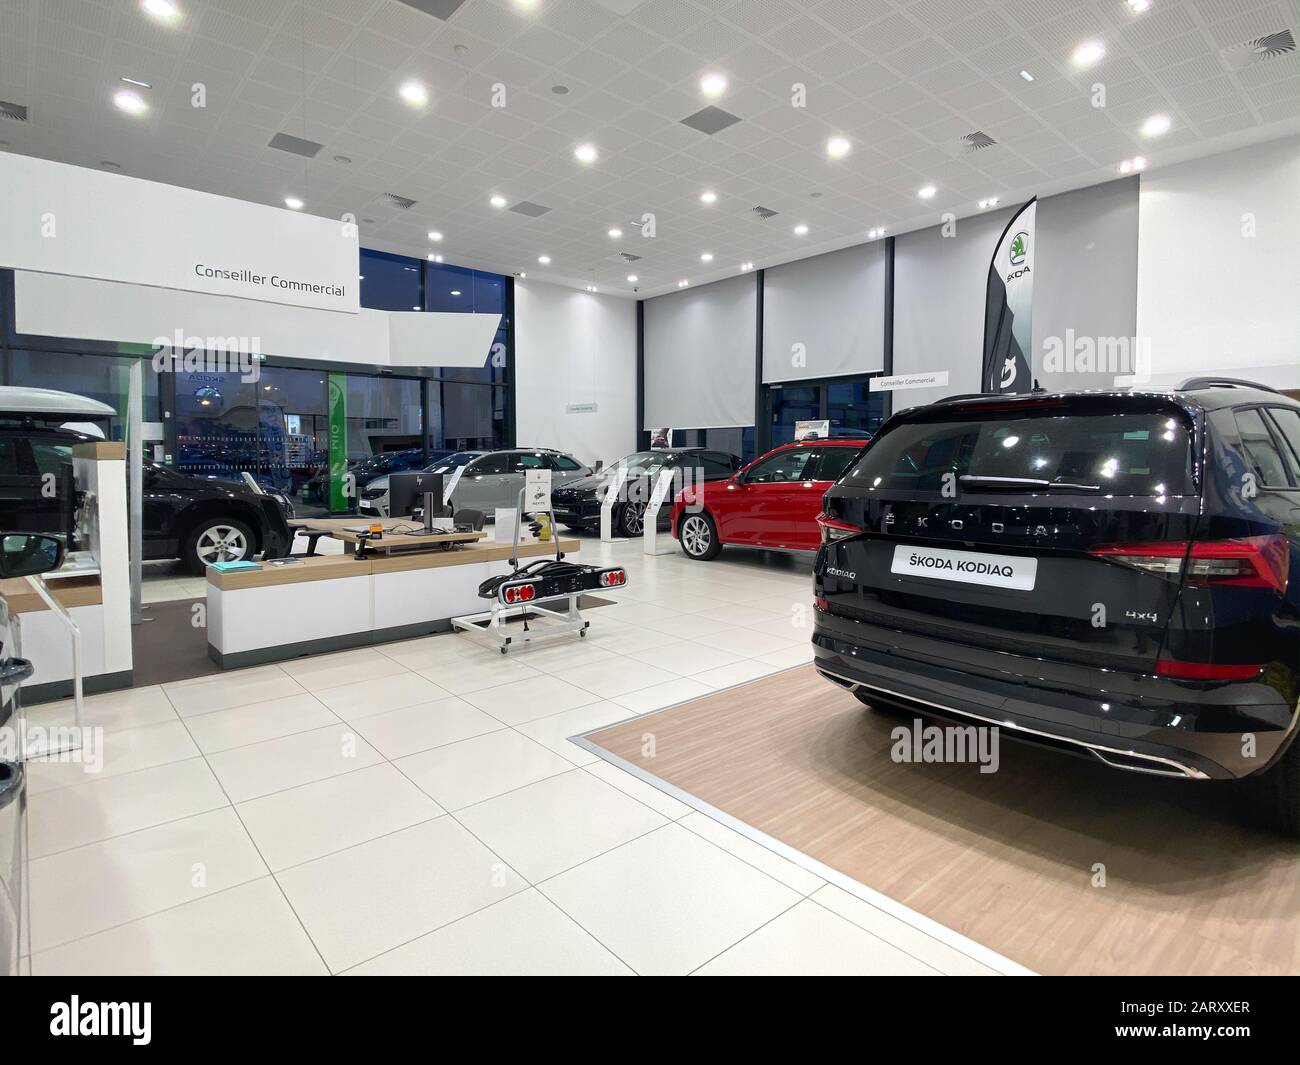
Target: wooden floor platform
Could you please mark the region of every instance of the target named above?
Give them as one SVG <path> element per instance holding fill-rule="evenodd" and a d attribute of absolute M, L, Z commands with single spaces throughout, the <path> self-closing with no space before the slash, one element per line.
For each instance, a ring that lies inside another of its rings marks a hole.
<path fill-rule="evenodd" d="M 1002 741 L 999 771 L 981 775 L 975 765 L 899 764 L 890 759 L 891 729 L 909 721 L 873 712 L 805 666 L 589 734 L 591 742 L 769 835 L 1038 972 L 1068 974 L 1271 974 L 1300 972 L 1300 845 L 1236 821 L 1223 785 L 1157 779 L 1119 772 L 1086 761 Z M 653 756 L 645 756 L 647 734 L 653 737 Z"/>

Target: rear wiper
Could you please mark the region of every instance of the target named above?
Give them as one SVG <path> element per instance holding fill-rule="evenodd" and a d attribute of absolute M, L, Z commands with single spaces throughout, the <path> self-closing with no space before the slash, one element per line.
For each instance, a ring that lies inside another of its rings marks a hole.
<path fill-rule="evenodd" d="M 958 479 L 965 485 L 973 489 L 998 490 L 1034 490 L 1049 491 L 1055 489 L 1078 491 L 1102 491 L 1100 485 L 1045 480 L 1040 478 L 963 475 Z"/>

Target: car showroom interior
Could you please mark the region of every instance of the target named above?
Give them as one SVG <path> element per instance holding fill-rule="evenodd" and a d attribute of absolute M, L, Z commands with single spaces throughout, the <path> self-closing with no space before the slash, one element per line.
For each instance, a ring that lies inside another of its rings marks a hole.
<path fill-rule="evenodd" d="M 391 975 L 750 975 L 1234 977 L 1300 972 L 1300 0 L 0 0 L 0 940 L 4 972 L 51 977 Z"/>

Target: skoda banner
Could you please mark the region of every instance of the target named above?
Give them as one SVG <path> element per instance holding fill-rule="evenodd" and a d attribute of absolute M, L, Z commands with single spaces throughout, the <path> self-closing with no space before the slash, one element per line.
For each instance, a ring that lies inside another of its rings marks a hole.
<path fill-rule="evenodd" d="M 346 374 L 330 372 L 328 376 L 328 411 L 329 509 L 335 513 L 346 512 L 355 509 L 354 486 L 348 482 L 346 391 Z"/>
<path fill-rule="evenodd" d="M 1030 391 L 1033 387 L 1029 353 L 1032 345 L 1032 305 L 1036 196 L 1021 208 L 1006 227 L 996 247 L 992 260 L 987 285 L 983 358 L 982 387 L 984 392 L 1009 394 Z"/>

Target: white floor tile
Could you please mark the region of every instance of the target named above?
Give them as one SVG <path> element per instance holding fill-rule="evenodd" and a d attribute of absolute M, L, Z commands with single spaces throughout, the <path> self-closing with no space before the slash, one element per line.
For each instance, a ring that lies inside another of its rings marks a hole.
<path fill-rule="evenodd" d="M 633 717 L 632 712 L 612 702 L 603 702 L 543 718 L 516 727 L 518 731 L 577 765 L 584 765 L 596 760 L 597 756 L 572 742 L 569 738 Z"/>
<path fill-rule="evenodd" d="M 310 693 L 303 692 L 298 694 L 196 716 L 186 719 L 186 726 L 195 742 L 204 753 L 213 753 L 315 729 L 338 723 L 338 718 Z"/>
<path fill-rule="evenodd" d="M 34 860 L 30 864 L 31 933 L 33 953 L 72 941 L 265 875 L 267 870 L 233 809 L 227 807 Z"/>
<path fill-rule="evenodd" d="M 501 900 L 525 887 L 518 875 L 451 818 L 443 816 L 276 874 L 293 908 L 332 971 L 342 971 Z"/>
<path fill-rule="evenodd" d="M 701 697 L 713 693 L 713 688 L 694 679 L 683 677 L 677 677 L 672 680 L 614 698 L 612 701 L 637 714 L 642 714 L 672 706 L 678 703 Z"/>
<path fill-rule="evenodd" d="M 65 756 L 55 755 L 48 759 L 37 759 L 26 763 L 28 792 L 34 795 L 46 790 L 86 783 L 93 779 L 100 779 L 194 757 L 200 753 L 180 720 L 174 719 L 163 723 L 117 730 L 104 729 L 102 733 L 85 738 L 90 742 L 77 756 L 84 761 L 59 760 Z M 103 744 L 96 756 L 92 747 L 93 743 Z M 102 764 L 96 769 L 94 757 L 102 759 Z"/>
<path fill-rule="evenodd" d="M 668 823 L 665 819 L 634 799 L 589 774 L 576 769 L 511 792 L 458 812 L 457 819 L 526 878 L 535 884 Z"/>
<path fill-rule="evenodd" d="M 540 885 L 540 890 L 640 974 L 683 974 L 692 971 L 800 900 L 799 895 L 680 826 L 671 824 L 586 862 Z"/>
<path fill-rule="evenodd" d="M 674 679 L 676 675 L 664 669 L 635 660 L 623 655 L 614 655 L 608 660 L 555 672 L 555 676 L 585 690 L 602 699 L 609 699 Z"/>
<path fill-rule="evenodd" d="M 460 695 L 514 681 L 542 676 L 539 670 L 506 656 L 495 653 L 488 656 L 448 660 L 419 670 L 419 674 L 453 694 Z"/>
<path fill-rule="evenodd" d="M 362 678 L 367 681 L 407 673 L 406 667 L 373 649 L 360 649 L 323 656 L 302 658 L 283 663 L 282 668 L 304 688 L 312 692 L 357 682 Z"/>
<path fill-rule="evenodd" d="M 724 689 L 755 680 L 779 672 L 780 668 L 757 660 L 749 659 L 692 674 L 692 678 L 715 689 Z"/>
<path fill-rule="evenodd" d="M 584 770 L 636 799 L 670 820 L 678 819 L 692 812 L 690 807 L 648 783 L 603 759 L 586 765 Z"/>
<path fill-rule="evenodd" d="M 462 699 L 450 697 L 369 716 L 355 722 L 355 729 L 387 759 L 395 759 L 504 728 L 501 722 L 470 705 Z"/>
<path fill-rule="evenodd" d="M 668 619 L 647 623 L 641 626 L 650 631 L 654 631 L 678 640 L 692 641 L 701 636 L 717 632 L 723 627 L 717 621 L 690 614 L 681 614 Z"/>
<path fill-rule="evenodd" d="M 783 612 L 764 607 L 752 606 L 737 602 L 698 613 L 694 616 L 719 622 L 726 626 L 751 626 L 755 624 L 779 619 L 785 616 Z"/>
<path fill-rule="evenodd" d="M 811 662 L 814 656 L 813 647 L 810 641 L 806 641 L 774 652 L 758 655 L 756 660 L 784 669 Z"/>
<path fill-rule="evenodd" d="M 766 924 L 698 969 L 698 975 L 938 975 L 934 969 L 812 902 L 805 901 Z"/>
<path fill-rule="evenodd" d="M 290 789 L 238 804 L 237 811 L 270 868 L 275 872 L 429 820 L 444 813 L 438 805 L 391 765 L 384 763 Z"/>
<path fill-rule="evenodd" d="M 468 693 L 462 698 L 505 724 L 515 725 L 597 702 L 601 699 L 592 692 L 551 676 L 540 676 Z"/>
<path fill-rule="evenodd" d="M 783 639 L 788 643 L 810 643 L 814 629 L 813 608 L 810 597 L 808 603 L 802 605 L 802 609 L 778 620 L 772 620 L 745 627 L 745 628 Z"/>
<path fill-rule="evenodd" d="M 209 756 L 209 763 L 232 801 L 237 803 L 292 787 L 363 768 L 382 760 L 382 756 L 346 723 L 327 727 L 221 752 Z"/>
<path fill-rule="evenodd" d="M 632 624 L 612 623 L 601 616 L 594 617 L 586 639 L 594 648 L 617 654 L 624 655 L 674 642 L 678 639 L 677 635 Z"/>
<path fill-rule="evenodd" d="M 347 975 L 633 975 L 629 969 L 536 890 L 528 889 L 349 970 Z"/>
<path fill-rule="evenodd" d="M 741 656 L 730 652 L 708 647 L 689 641 L 682 641 L 676 644 L 634 653 L 630 657 L 682 676 L 692 675 L 743 660 Z"/>
<path fill-rule="evenodd" d="M 446 809 L 454 811 L 573 768 L 572 763 L 515 731 L 505 729 L 396 760 L 394 765 Z"/>
<path fill-rule="evenodd" d="M 502 657 L 496 650 L 467 636 L 449 633 L 397 643 L 379 645 L 375 649 L 391 659 L 414 671 L 429 670 L 437 673 L 440 667 L 465 663 L 482 664 Z"/>
<path fill-rule="evenodd" d="M 404 672 L 394 675 L 367 679 L 314 691 L 316 697 L 343 719 L 351 721 L 391 710 L 445 698 L 451 693 L 414 672 Z"/>
<path fill-rule="evenodd" d="M 273 878 L 267 876 L 35 955 L 33 965 L 34 975 L 107 976 L 188 975 L 323 975 L 328 972 Z"/>
<path fill-rule="evenodd" d="M 185 683 L 179 686 L 165 685 L 164 689 L 177 712 L 183 718 L 285 697 L 301 693 L 305 690 L 284 672 L 277 670 L 273 675 L 256 672 L 245 676 L 235 673 L 203 678 L 201 683 Z"/>
<path fill-rule="evenodd" d="M 259 666 L 244 667 L 215 674 L 207 674 L 163 683 L 162 688 L 166 694 L 183 689 L 205 686 L 223 682 L 248 683 L 261 679 L 279 679 L 288 675 L 276 664 L 272 663 Z"/>
<path fill-rule="evenodd" d="M 749 658 L 755 657 L 790 646 L 793 641 L 791 637 L 782 638 L 751 629 L 720 627 L 717 631 L 697 637 L 699 643 Z"/>
<path fill-rule="evenodd" d="M 83 700 L 83 725 L 111 730 L 137 727 L 175 720 L 177 715 L 161 686 L 155 685 L 85 696 Z M 73 700 L 67 699 L 25 707 L 25 714 L 28 724 L 47 728 L 73 725 L 75 720 Z"/>
<path fill-rule="evenodd" d="M 224 792 L 203 759 L 198 757 L 115 776 L 90 778 L 84 783 L 31 795 L 29 806 L 29 847 L 33 858 L 69 849 L 229 805 Z"/>
<path fill-rule="evenodd" d="M 825 885 L 812 896 L 812 900 L 940 972 L 952 975 L 998 975 L 996 971 L 923 931 L 834 885 Z"/>
<path fill-rule="evenodd" d="M 729 827 L 700 812 L 693 812 L 680 819 L 678 823 L 784 884 L 801 895 L 808 896 L 825 884 L 822 879 Z"/>

